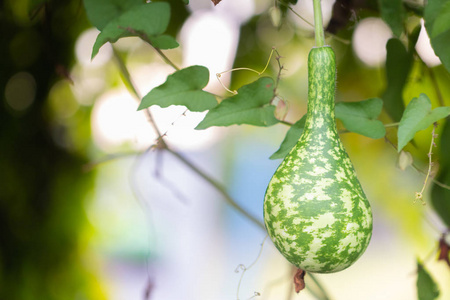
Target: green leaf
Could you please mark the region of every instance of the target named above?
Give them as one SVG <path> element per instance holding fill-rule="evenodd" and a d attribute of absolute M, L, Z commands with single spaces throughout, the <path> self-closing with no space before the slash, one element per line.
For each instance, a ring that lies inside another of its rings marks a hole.
<path fill-rule="evenodd" d="M 372 98 L 358 102 L 342 102 L 336 103 L 335 111 L 336 113 L 336 118 L 340 119 L 348 130 L 374 139 L 378 139 L 384 137 L 386 133 L 383 123 L 377 119 L 382 110 L 383 102 L 380 98 Z"/>
<path fill-rule="evenodd" d="M 418 273 L 417 284 L 418 300 L 432 300 L 436 299 L 439 295 L 440 293 L 437 285 L 433 279 L 429 274 L 422 264 L 418 261 L 417 263 Z"/>
<path fill-rule="evenodd" d="M 155 37 L 151 39 L 152 43 L 153 46 L 160 49 L 170 49 L 177 48 L 179 45 L 177 41 L 171 36 L 164 34 Z"/>
<path fill-rule="evenodd" d="M 439 162 L 439 172 L 436 178 L 436 180 L 450 187 L 450 156 L 448 155 L 450 152 L 450 121 L 447 120 L 442 130 L 438 140 L 439 144 L 439 148 L 441 155 L 438 160 Z M 441 218 L 444 223 L 450 228 L 450 189 L 444 187 L 434 183 L 432 187 L 431 194 L 431 202 L 436 212 Z"/>
<path fill-rule="evenodd" d="M 432 30 L 432 34 L 433 36 L 437 36 L 441 34 L 450 29 L 450 2 L 446 1 L 448 2 L 443 5 L 442 4 L 442 9 L 439 13 L 434 22 Z"/>
<path fill-rule="evenodd" d="M 84 4 L 88 18 L 92 24 L 100 30 L 101 30 L 111 21 L 115 19 L 123 13 L 130 9 L 131 7 L 142 4 L 142 0 L 83 0 Z"/>
<path fill-rule="evenodd" d="M 147 95 L 143 97 L 138 109 L 139 110 L 155 105 L 165 108 L 171 105 L 181 105 L 185 106 L 191 111 L 204 111 L 215 107 L 217 104 L 215 97 L 211 94 L 202 90 L 207 84 L 209 80 L 209 71 L 206 67 L 200 66 L 192 66 L 178 71 L 168 76 L 166 82 L 150 91 Z"/>
<path fill-rule="evenodd" d="M 448 118 L 445 123 L 442 127 L 442 130 L 438 138 L 439 150 L 440 150 L 439 165 L 442 166 L 446 166 L 450 168 L 450 121 Z"/>
<path fill-rule="evenodd" d="M 425 20 L 425 26 L 435 53 L 449 72 L 450 72 L 450 43 L 448 42 L 450 39 L 450 1 L 446 0 L 429 0 L 425 8 L 424 18 Z"/>
<path fill-rule="evenodd" d="M 291 150 L 296 144 L 300 138 L 304 128 L 306 120 L 306 115 L 304 115 L 300 120 L 293 124 L 286 134 L 286 135 L 278 150 L 270 156 L 270 159 L 277 159 L 284 158 Z"/>
<path fill-rule="evenodd" d="M 182 0 L 184 4 L 188 5 L 189 4 L 189 0 Z"/>
<path fill-rule="evenodd" d="M 422 27 L 423 26 L 419 23 L 412 31 L 409 35 L 408 38 L 408 52 L 410 53 L 414 53 L 415 49 Z"/>
<path fill-rule="evenodd" d="M 398 151 L 400 152 L 407 143 L 411 140 L 418 131 L 426 129 L 435 122 L 450 115 L 450 107 L 439 107 L 432 110 L 431 107 L 431 100 L 424 94 L 420 94 L 419 98 L 413 98 L 406 108 L 398 128 Z"/>
<path fill-rule="evenodd" d="M 388 24 L 392 31 L 395 36 L 400 37 L 403 31 L 403 19 L 405 14 L 403 5 L 402 0 L 378 0 L 381 16 L 384 21 Z"/>
<path fill-rule="evenodd" d="M 449 189 L 434 183 L 431 192 L 431 203 L 435 211 L 440 217 L 445 224 L 450 228 L 450 191 Z M 450 165 L 440 166 L 439 173 L 436 179 L 439 182 L 448 186 L 450 186 Z"/>
<path fill-rule="evenodd" d="M 108 42 L 114 43 L 119 39 L 123 37 L 134 36 L 143 36 L 151 42 L 155 39 L 158 43 L 158 38 L 166 29 L 169 23 L 170 15 L 170 7 L 168 3 L 164 2 L 155 2 L 147 4 L 143 4 L 135 6 L 107 24 L 98 36 L 94 45 L 92 55 L 92 59 L 97 54 L 101 46 Z"/>
<path fill-rule="evenodd" d="M 274 94 L 274 80 L 268 77 L 263 77 L 250 84 L 243 86 L 238 90 L 238 94 L 224 100 L 217 106 L 209 111 L 202 122 L 195 129 L 204 129 L 213 126 L 229 126 L 235 124 L 248 124 L 258 126 L 270 126 L 279 122 L 274 115 L 275 106 L 270 104 Z"/>
<path fill-rule="evenodd" d="M 402 96 L 404 87 L 407 79 L 410 72 L 413 59 L 406 49 L 402 42 L 398 39 L 394 38 L 389 40 L 386 46 L 387 51 L 386 64 L 386 77 L 387 87 L 382 97 L 384 102 L 384 106 L 387 112 L 395 122 L 400 121 L 404 110 L 403 96 Z"/>

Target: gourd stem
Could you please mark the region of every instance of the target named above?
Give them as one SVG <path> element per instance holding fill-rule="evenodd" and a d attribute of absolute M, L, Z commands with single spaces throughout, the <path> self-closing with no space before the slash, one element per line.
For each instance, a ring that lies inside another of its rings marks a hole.
<path fill-rule="evenodd" d="M 324 33 L 322 17 L 321 2 L 321 0 L 313 0 L 314 16 L 315 35 L 316 45 L 317 47 L 321 47 L 324 46 Z"/>

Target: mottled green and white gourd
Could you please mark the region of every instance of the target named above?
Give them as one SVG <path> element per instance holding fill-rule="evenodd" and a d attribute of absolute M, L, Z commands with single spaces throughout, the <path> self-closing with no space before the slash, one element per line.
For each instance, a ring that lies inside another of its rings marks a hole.
<path fill-rule="evenodd" d="M 277 248 L 289 262 L 308 272 L 329 273 L 340 271 L 350 266 L 363 254 L 369 243 L 372 233 L 372 215 L 370 205 L 357 178 L 351 162 L 341 143 L 335 123 L 334 102 L 336 75 L 335 55 L 330 46 L 312 48 L 308 58 L 308 111 L 304 130 L 297 144 L 284 159 L 273 176 L 267 188 L 264 203 L 264 220 L 269 235 Z"/>

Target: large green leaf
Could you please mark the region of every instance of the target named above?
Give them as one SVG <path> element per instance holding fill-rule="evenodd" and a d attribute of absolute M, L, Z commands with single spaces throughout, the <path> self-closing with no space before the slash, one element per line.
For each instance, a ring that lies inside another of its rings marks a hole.
<path fill-rule="evenodd" d="M 432 188 L 431 195 L 431 203 L 433 207 L 436 212 L 447 226 L 450 227 L 450 191 L 449 189 L 434 183 Z M 450 187 L 450 166 L 440 166 L 439 174 L 436 178 L 436 180 Z"/>
<path fill-rule="evenodd" d="M 342 102 L 336 103 L 335 111 L 336 113 L 336 118 L 340 119 L 348 130 L 375 139 L 382 138 L 386 132 L 383 123 L 377 119 L 377 118 L 381 112 L 383 103 L 381 99 L 377 98 L 373 98 L 358 102 Z M 301 119 L 291 126 L 279 148 L 275 153 L 271 155 L 270 159 L 275 159 L 284 158 L 295 145 L 299 139 L 302 133 L 306 119 L 306 115 L 301 118 Z"/>
<path fill-rule="evenodd" d="M 420 94 L 419 98 L 413 98 L 406 108 L 398 128 L 398 151 L 400 152 L 403 148 L 414 136 L 418 131 L 426 129 L 435 122 L 450 115 L 450 107 L 439 107 L 432 110 L 431 107 L 431 100 L 424 94 Z"/>
<path fill-rule="evenodd" d="M 98 36 L 93 48 L 92 57 L 96 55 L 101 47 L 107 42 L 113 43 L 122 37 L 135 36 L 142 36 L 152 43 L 155 41 L 160 46 L 171 46 L 160 48 L 162 49 L 173 48 L 179 46 L 174 40 L 167 43 L 167 37 L 161 42 L 161 35 L 166 29 L 169 23 L 170 15 L 170 7 L 168 3 L 164 2 L 153 2 L 155 3 L 143 4 L 134 6 L 106 25 Z"/>
<path fill-rule="evenodd" d="M 268 77 L 263 77 L 250 84 L 243 86 L 238 90 L 238 94 L 230 98 L 225 99 L 217 106 L 209 111 L 202 122 L 195 129 L 204 129 L 213 126 L 229 126 L 235 124 L 248 124 L 258 126 L 270 126 L 279 122 L 274 115 L 275 106 L 270 104 L 271 101 L 274 96 L 274 80 Z"/>
<path fill-rule="evenodd" d="M 417 285 L 418 300 L 432 300 L 436 299 L 439 295 L 439 290 L 437 285 L 433 279 L 429 274 L 422 264 L 418 261 L 417 264 L 418 272 L 418 276 L 416 285 Z"/>
<path fill-rule="evenodd" d="M 400 37 L 403 31 L 403 27 L 404 9 L 403 5 L 402 0 L 378 0 L 381 16 L 384 21 L 388 24 L 395 36 Z"/>
<path fill-rule="evenodd" d="M 147 95 L 144 96 L 139 106 L 139 110 L 155 105 L 165 108 L 171 105 L 181 105 L 185 106 L 192 111 L 203 111 L 208 110 L 216 106 L 217 102 L 214 96 L 211 94 L 202 90 L 207 84 L 209 80 L 209 71 L 206 67 L 200 66 L 192 66 L 178 71 L 168 76 L 166 82 L 150 91 Z"/>
<path fill-rule="evenodd" d="M 440 59 L 448 71 L 450 72 L 450 42 L 449 44 L 450 36 L 450 0 L 429 0 L 425 8 L 424 16 L 426 29 L 430 38 L 431 44 L 435 53 Z"/>
<path fill-rule="evenodd" d="M 293 124 L 286 134 L 286 135 L 278 150 L 270 156 L 270 159 L 277 159 L 284 158 L 296 144 L 301 136 L 301 133 L 302 135 L 306 120 L 306 115 L 304 115 L 300 120 Z"/>
<path fill-rule="evenodd" d="M 358 102 L 341 102 L 337 103 L 335 108 L 336 118 L 340 119 L 346 128 L 350 131 L 375 139 L 379 139 L 385 136 L 386 132 L 385 128 L 382 122 L 377 119 L 381 112 L 383 104 L 382 100 L 378 98 L 372 98 Z"/>
<path fill-rule="evenodd" d="M 388 41 L 386 47 L 387 51 L 386 64 L 386 76 L 387 88 L 383 95 L 384 107 L 393 120 L 397 122 L 401 119 L 404 110 L 403 95 L 403 89 L 411 69 L 411 65 L 413 60 L 411 55 L 407 51 L 405 47 L 399 39 L 393 38 Z"/>
<path fill-rule="evenodd" d="M 170 49 L 177 48 L 179 45 L 177 41 L 171 36 L 166 34 L 163 34 L 158 36 L 152 37 L 150 39 L 153 46 L 160 49 Z"/>
<path fill-rule="evenodd" d="M 450 156 L 448 155 L 450 152 L 450 122 L 447 121 L 438 139 L 441 156 L 440 155 L 439 162 L 440 166 L 439 169 L 439 173 L 436 180 L 450 187 Z M 436 212 L 441 218 L 446 225 L 450 228 L 450 190 L 444 187 L 434 183 L 432 187 L 431 194 L 431 202 Z"/>
<path fill-rule="evenodd" d="M 111 21 L 115 19 L 123 13 L 130 9 L 132 7 L 136 5 L 142 4 L 142 0 L 83 0 L 86 11 L 88 17 L 91 23 L 100 30 L 101 30 Z"/>
<path fill-rule="evenodd" d="M 440 154 L 439 161 L 440 166 L 448 166 L 450 169 L 450 121 L 448 118 L 443 126 L 441 133 L 438 137 L 439 150 Z"/>

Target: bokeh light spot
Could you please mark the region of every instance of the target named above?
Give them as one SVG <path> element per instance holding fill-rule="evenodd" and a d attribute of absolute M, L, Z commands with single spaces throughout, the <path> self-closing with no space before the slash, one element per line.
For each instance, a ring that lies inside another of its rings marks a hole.
<path fill-rule="evenodd" d="M 112 55 L 112 46 L 108 43 L 102 46 L 98 54 L 91 60 L 92 49 L 98 35 L 99 31 L 95 28 L 90 28 L 82 33 L 79 37 L 76 42 L 75 49 L 76 58 L 83 66 L 88 67 L 99 67 L 105 64 L 111 59 Z"/>
<path fill-rule="evenodd" d="M 353 35 L 353 48 L 358 58 L 367 65 L 372 67 L 376 67 L 384 63 L 386 59 L 386 42 L 392 37 L 392 33 L 389 27 L 379 18 L 366 18 L 359 23 L 356 28 Z"/>
<path fill-rule="evenodd" d="M 33 102 L 35 98 L 36 90 L 36 83 L 34 77 L 30 73 L 26 72 L 19 72 L 12 76 L 8 81 L 5 88 L 5 96 L 7 104 L 13 109 L 17 111 L 22 111 L 28 108 Z"/>

